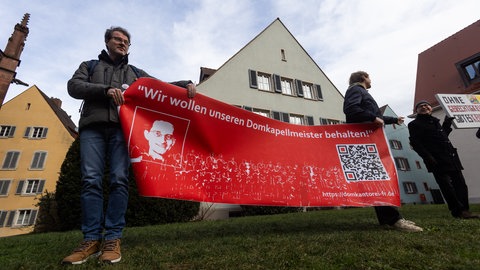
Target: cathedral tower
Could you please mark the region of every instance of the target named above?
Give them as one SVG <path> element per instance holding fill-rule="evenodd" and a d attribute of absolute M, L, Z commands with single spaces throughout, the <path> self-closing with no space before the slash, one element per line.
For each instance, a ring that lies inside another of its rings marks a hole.
<path fill-rule="evenodd" d="M 10 84 L 13 83 L 29 86 L 16 78 L 16 69 L 20 64 L 20 56 L 23 50 L 27 36 L 28 36 L 29 30 L 27 26 L 30 14 L 26 13 L 23 18 L 22 22 L 15 25 L 14 31 L 12 35 L 8 40 L 8 42 L 4 51 L 0 51 L 0 110 L 3 103 L 6 95 Z"/>

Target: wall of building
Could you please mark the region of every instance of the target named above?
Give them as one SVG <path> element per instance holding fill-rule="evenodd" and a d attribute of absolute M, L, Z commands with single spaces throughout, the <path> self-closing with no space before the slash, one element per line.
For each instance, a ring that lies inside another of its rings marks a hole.
<path fill-rule="evenodd" d="M 399 184 L 400 196 L 402 204 L 430 204 L 435 202 L 431 192 L 431 189 L 438 190 L 439 188 L 432 174 L 428 172 L 421 158 L 411 147 L 409 141 L 409 133 L 407 125 L 403 124 L 401 125 L 386 125 L 385 130 L 386 136 L 389 141 L 396 140 L 401 142 L 402 148 L 400 149 L 395 149 L 390 146 L 391 152 L 393 158 L 405 158 L 408 162 L 409 166 L 408 170 L 397 169 Z M 417 191 L 413 193 L 408 193 L 405 187 L 405 182 L 414 182 L 416 187 Z M 384 114 L 387 116 L 398 117 L 398 115 L 387 105 Z M 416 167 L 418 163 L 420 167 Z"/>
<path fill-rule="evenodd" d="M 28 233 L 33 230 L 33 226 L 14 225 L 18 220 L 19 210 L 29 209 L 33 211 L 38 210 L 37 204 L 40 197 L 45 191 L 54 192 L 61 167 L 68 150 L 74 139 L 56 115 L 37 87 L 33 86 L 3 105 L 0 111 L 0 126 L 15 126 L 15 132 L 13 137 L 0 137 L 0 161 L 3 166 L 7 152 L 12 151 L 20 151 L 16 169 L 0 169 L 0 180 L 12 180 L 6 194 L 0 196 L 0 211 L 8 213 L 0 224 L 0 237 Z M 25 194 L 26 184 L 20 194 L 16 194 L 19 182 L 28 179 L 45 180 L 43 188 L 32 194 Z M 44 138 L 24 138 L 27 127 L 34 127 L 49 128 Z M 46 151 L 44 167 L 40 169 L 31 169 L 34 153 L 38 151 Z M 10 218 L 11 211 L 16 211 L 14 219 Z M 13 221 L 13 225 L 9 226 L 9 220 Z"/>

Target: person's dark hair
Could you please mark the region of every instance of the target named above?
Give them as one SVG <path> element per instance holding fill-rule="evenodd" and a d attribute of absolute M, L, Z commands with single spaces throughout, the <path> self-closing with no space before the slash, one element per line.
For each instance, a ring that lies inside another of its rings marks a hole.
<path fill-rule="evenodd" d="M 366 79 L 364 78 L 369 76 L 367 72 L 362 71 L 358 71 L 353 73 L 352 73 L 349 80 L 349 85 L 351 85 L 355 83 L 360 83 L 364 81 Z"/>
<path fill-rule="evenodd" d="M 106 43 L 112 38 L 112 34 L 115 30 L 116 31 L 120 32 L 126 36 L 127 36 L 129 42 L 131 43 L 131 37 L 129 32 L 124 28 L 117 26 L 113 26 L 106 30 L 104 38 L 105 38 L 105 43 Z"/>

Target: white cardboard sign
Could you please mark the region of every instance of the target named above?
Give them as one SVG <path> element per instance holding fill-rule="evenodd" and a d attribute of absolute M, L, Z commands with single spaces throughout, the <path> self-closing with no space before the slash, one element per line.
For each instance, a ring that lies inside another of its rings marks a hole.
<path fill-rule="evenodd" d="M 441 106 L 446 113 L 450 117 L 455 117 L 453 123 L 456 128 L 480 128 L 480 95 L 456 94 L 436 94 L 435 96 Z"/>

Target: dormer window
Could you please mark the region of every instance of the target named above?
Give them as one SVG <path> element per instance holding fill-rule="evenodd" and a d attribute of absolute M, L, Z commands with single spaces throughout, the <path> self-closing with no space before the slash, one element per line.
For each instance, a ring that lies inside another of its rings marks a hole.
<path fill-rule="evenodd" d="M 472 83 L 480 82 L 480 53 L 477 54 L 472 56 L 456 64 L 457 69 L 465 85 L 465 87 L 469 87 Z"/>

